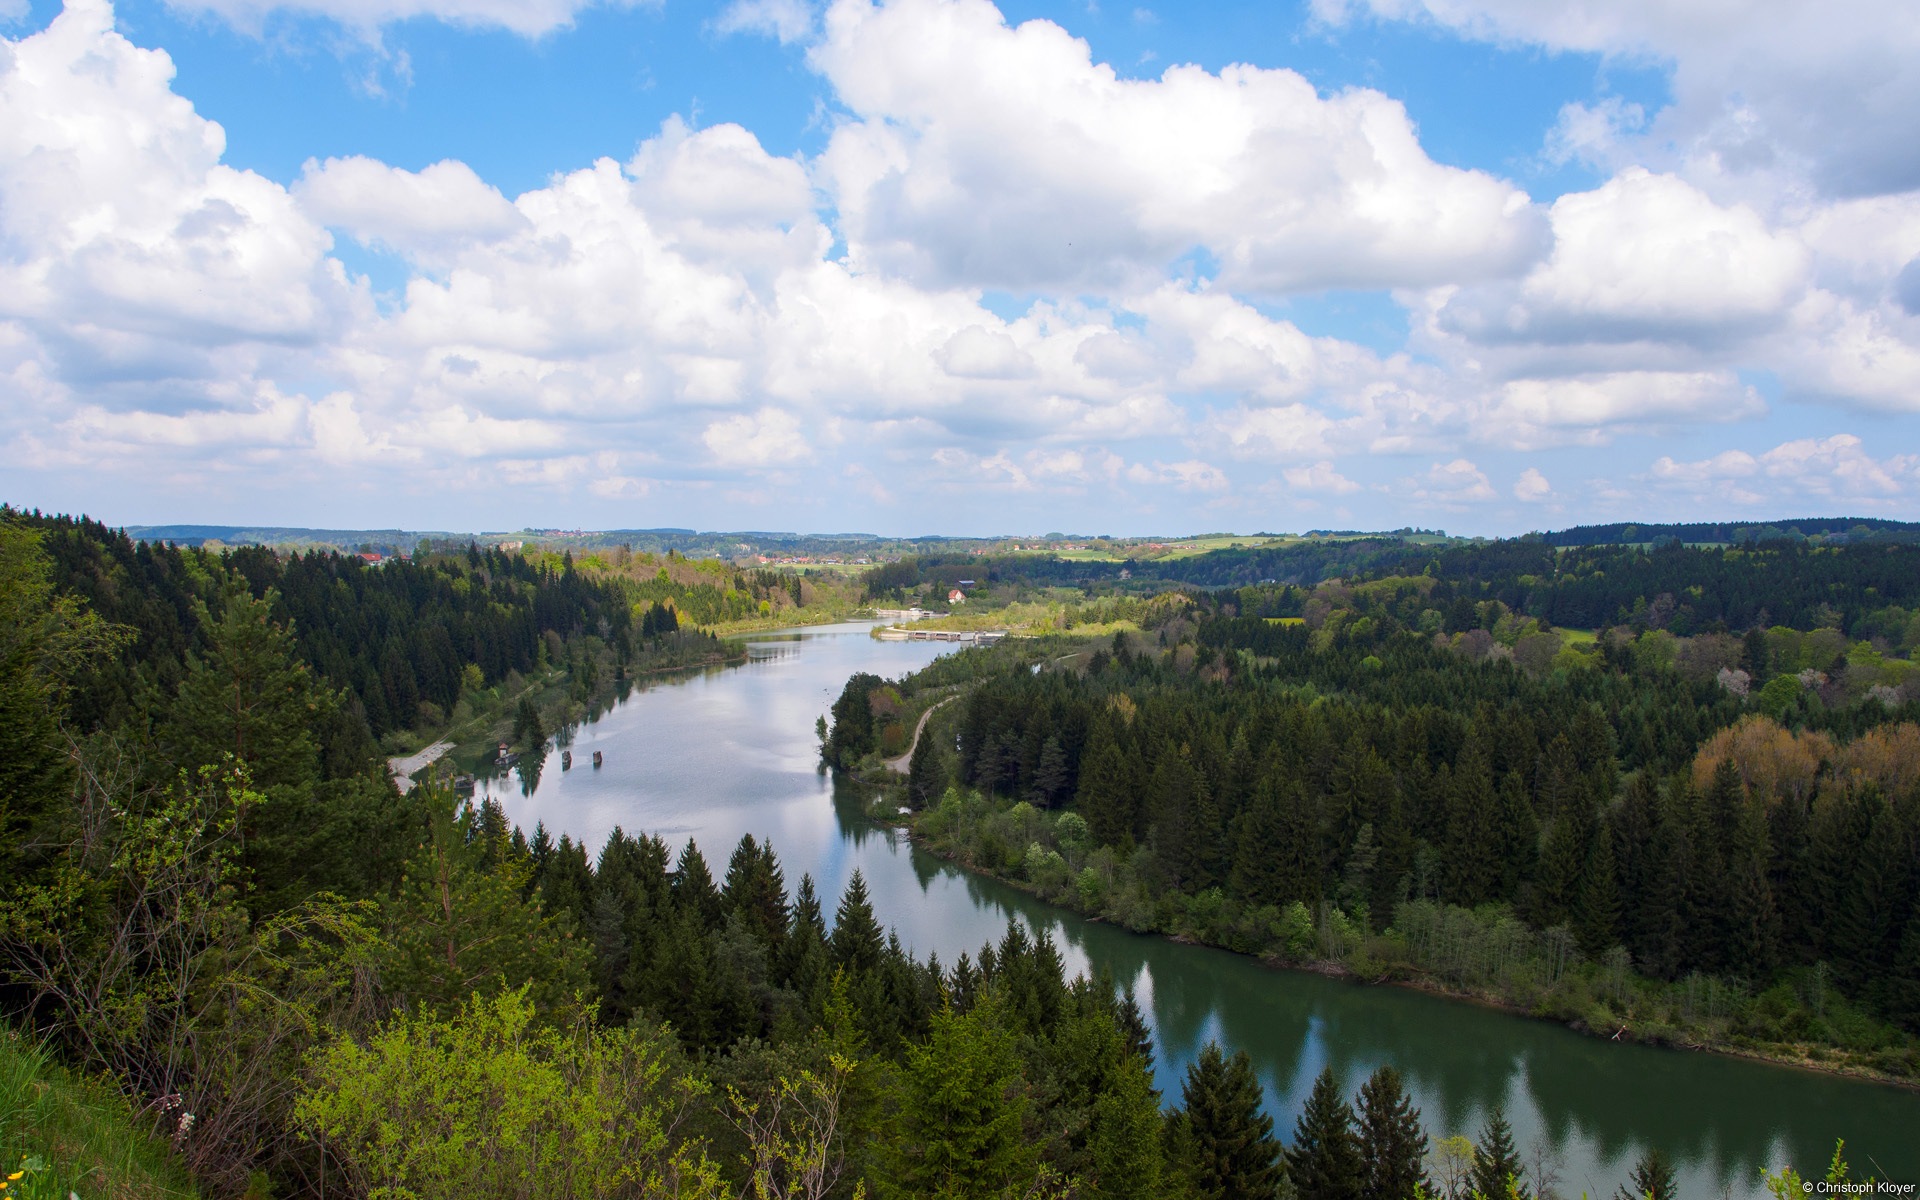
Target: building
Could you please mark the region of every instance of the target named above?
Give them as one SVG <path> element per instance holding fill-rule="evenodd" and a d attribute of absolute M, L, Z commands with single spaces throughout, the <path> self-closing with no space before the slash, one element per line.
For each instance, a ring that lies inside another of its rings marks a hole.
<path fill-rule="evenodd" d="M 966 598 L 965 593 L 956 587 L 955 589 L 951 590 L 948 597 L 949 603 L 957 605 L 966 603 Z"/>

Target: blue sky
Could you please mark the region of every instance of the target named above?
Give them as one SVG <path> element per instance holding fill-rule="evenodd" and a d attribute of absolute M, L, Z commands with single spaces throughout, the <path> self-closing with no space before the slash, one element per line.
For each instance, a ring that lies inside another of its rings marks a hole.
<path fill-rule="evenodd" d="M 981 0 L 588 4 L 580 0 L 0 1 L 0 499 L 136 523 L 176 521 L 479 528 L 658 525 L 972 533 L 1082 528 L 1126 533 L 1421 525 L 1497 534 L 1594 521 L 1920 513 L 1920 80 L 1920 19 L 1902 4 L 1617 0 L 1313 0 L 1306 4 L 994 4 Z"/>

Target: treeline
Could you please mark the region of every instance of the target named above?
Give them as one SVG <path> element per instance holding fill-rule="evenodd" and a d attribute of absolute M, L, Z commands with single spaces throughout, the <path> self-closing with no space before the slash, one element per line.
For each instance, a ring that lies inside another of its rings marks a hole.
<path fill-rule="evenodd" d="M 573 569 L 570 563 L 538 564 L 517 555 L 474 548 L 421 561 L 394 559 L 375 567 L 356 556 L 317 551 L 283 557 L 260 546 L 213 552 L 134 540 L 86 518 L 46 517 L 5 510 L 0 521 L 36 533 L 52 567 L 51 581 L 58 593 L 75 596 L 96 616 L 131 631 L 124 653 L 89 665 L 72 687 L 73 719 L 82 728 L 118 727 L 179 688 L 231 595 L 264 602 L 274 623 L 290 628 L 301 660 L 327 682 L 350 693 L 345 720 L 360 720 L 374 737 L 423 724 L 422 704 L 432 705 L 425 724 L 451 711 L 469 682 L 469 665 L 487 686 L 542 664 L 559 641 L 590 633 L 631 652 L 633 613 L 624 594 Z"/>
<path fill-rule="evenodd" d="M 1558 929 L 1565 954 L 1597 963 L 1620 956 L 1656 980 L 1715 974 L 1753 996 L 1781 982 L 1796 1013 L 1808 976 L 1910 1032 L 1920 1030 L 1920 772 L 1920 729 L 1875 701 L 1858 705 L 1849 747 L 1824 734 L 1793 735 L 1759 714 L 1715 740 L 1741 716 L 1746 702 L 1715 683 L 1599 666 L 1533 677 L 1505 659 L 1472 660 L 1407 631 L 1336 629 L 1219 616 L 1170 624 L 1155 641 L 1121 636 L 1074 668 L 1007 672 L 976 686 L 940 738 L 923 737 L 908 791 L 916 807 L 937 804 L 949 783 L 1045 809 L 1071 809 L 1086 835 L 1070 855 L 1096 910 L 1145 928 L 1180 925 L 1198 904 L 1214 927 L 1210 939 L 1256 951 L 1287 942 L 1286 910 L 1334 908 L 1363 933 L 1386 932 L 1414 901 L 1512 913 L 1531 934 Z M 1045 845 L 974 843 L 981 866 L 1028 879 L 1060 842 L 1051 833 Z"/>
<path fill-rule="evenodd" d="M 1835 545 L 1859 541 L 1920 541 L 1920 524 L 1879 518 L 1806 518 L 1770 522 L 1620 523 L 1576 527 L 1538 535 L 1553 545 L 1631 544 L 1673 540 L 1688 543 L 1752 543 L 1778 540 L 1803 541 L 1812 538 L 1830 539 Z"/>

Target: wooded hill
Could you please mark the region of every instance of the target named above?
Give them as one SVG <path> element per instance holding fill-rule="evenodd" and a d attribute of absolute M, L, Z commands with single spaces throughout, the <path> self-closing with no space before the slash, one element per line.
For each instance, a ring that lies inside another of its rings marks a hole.
<path fill-rule="evenodd" d="M 923 739 L 909 791 L 933 835 L 968 828 L 956 844 L 983 865 L 1110 918 L 1255 951 L 1286 952 L 1288 908 L 1336 913 L 1359 933 L 1405 936 L 1437 906 L 1517 917 L 1530 940 L 1552 933 L 1578 961 L 1620 960 L 1657 981 L 1712 976 L 1750 1002 L 1754 1040 L 1847 1042 L 1896 1073 L 1916 1070 L 1912 1042 L 1841 1020 L 1810 999 L 1829 984 L 1872 1017 L 1920 1032 L 1920 666 L 1906 657 L 1920 640 L 1915 547 L 1885 546 L 1557 550 L 1538 542 L 1510 542 L 1431 554 L 1423 574 L 1199 594 L 1152 629 L 1045 670 L 993 673 L 936 720 L 949 733 Z M 1030 805 L 1040 821 L 994 820 L 942 798 L 948 783 Z M 1600 619 L 1599 636 L 1571 637 L 1542 619 L 1567 612 Z M 1047 811 L 1070 811 L 1084 824 L 1064 833 Z"/>

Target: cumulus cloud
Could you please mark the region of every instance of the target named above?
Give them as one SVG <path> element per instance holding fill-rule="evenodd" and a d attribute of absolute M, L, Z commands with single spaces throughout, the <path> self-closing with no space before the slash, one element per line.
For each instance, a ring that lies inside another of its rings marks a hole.
<path fill-rule="evenodd" d="M 1158 277 L 1176 259 L 1201 246 L 1219 261 L 1220 280 L 1235 288 L 1274 292 L 1319 288 L 1415 285 L 1510 272 L 1533 256 L 1538 224 L 1523 192 L 1493 177 L 1436 163 L 1426 155 L 1401 104 L 1376 91 L 1355 88 L 1324 97 L 1297 72 L 1235 65 L 1214 74 L 1193 66 L 1173 67 L 1157 80 L 1127 80 L 1092 59 L 1088 45 L 1047 20 L 1010 26 L 989 0 L 835 0 L 810 58 L 856 117 L 837 128 L 818 166 L 856 260 L 929 284 L 1017 288 L 1123 286 Z"/>
<path fill-rule="evenodd" d="M 1361 10 L 1383 19 L 1432 22 L 1471 38 L 1672 64 L 1672 104 L 1647 125 L 1643 152 L 1656 153 L 1666 145 L 1715 174 L 1736 176 L 1795 170 L 1828 195 L 1892 193 L 1920 188 L 1920 141 L 1911 137 L 1911 114 L 1920 108 L 1920 76 L 1910 66 L 1920 55 L 1920 23 L 1910 5 L 1869 0 L 1841 0 L 1819 5 L 1770 0 L 1730 7 L 1724 0 L 1577 0 L 1549 5 L 1525 0 L 1314 0 L 1321 18 L 1340 23 Z"/>
<path fill-rule="evenodd" d="M 1347 494 L 1360 490 L 1360 485 L 1340 473 L 1330 460 L 1322 460 L 1310 465 L 1285 469 L 1282 474 L 1288 486 L 1297 491 Z"/>
<path fill-rule="evenodd" d="M 1553 251 L 1518 284 L 1457 291 L 1441 308 L 1436 319 L 1443 330 L 1480 342 L 1714 342 L 1751 333 L 1781 321 L 1807 276 L 1808 254 L 1797 238 L 1772 231 L 1757 213 L 1744 206 L 1721 206 L 1679 178 L 1630 167 L 1594 191 L 1564 195 L 1550 207 Z"/>
<path fill-rule="evenodd" d="M 331 240 L 278 183 L 223 165 L 224 133 L 171 91 L 173 64 L 164 52 L 139 49 L 113 31 L 113 13 L 103 0 L 74 0 L 45 30 L 4 47 L 12 62 L 0 76 L 0 319 L 19 321 L 36 335 L 49 376 L 69 382 L 215 377 L 246 369 L 250 346 L 314 343 L 337 333 L 362 304 L 329 252 Z"/>
<path fill-rule="evenodd" d="M 384 247 L 417 261 L 436 264 L 470 243 L 498 239 L 524 227 L 525 221 L 498 191 L 486 184 L 464 163 L 447 159 L 414 173 L 361 156 L 326 159 L 324 163 L 309 159 L 292 192 L 306 214 L 320 224 L 341 229 L 365 245 Z"/>
<path fill-rule="evenodd" d="M 1697 461 L 1677 461 L 1665 455 L 1654 462 L 1648 476 L 1656 486 L 1701 495 L 1715 495 L 1748 505 L 1792 499 L 1820 498 L 1877 506 L 1910 501 L 1920 490 L 1920 455 L 1902 453 L 1878 459 L 1867 453 L 1860 438 L 1849 433 L 1789 441 L 1757 455 L 1734 449 Z"/>
<path fill-rule="evenodd" d="M 1457 508 L 1467 504 L 1494 499 L 1496 494 L 1487 475 L 1473 462 L 1464 458 L 1458 458 L 1446 463 L 1435 463 L 1423 474 L 1403 481 L 1413 499 L 1450 508 Z"/>
<path fill-rule="evenodd" d="M 509 198 L 456 160 L 409 172 L 363 156 L 311 160 L 288 186 L 223 163 L 224 133 L 172 91 L 172 61 L 119 35 L 103 0 L 76 0 L 44 31 L 1 45 L 0 240 L 0 437 L 9 464 L 203 464 L 480 490 L 508 482 L 621 504 L 701 492 L 815 505 L 847 488 L 872 497 L 980 489 L 1145 504 L 1225 504 L 1239 484 L 1345 496 L 1367 492 L 1333 465 L 1362 452 L 1436 464 L 1403 480 L 1400 496 L 1447 508 L 1499 498 L 1468 448 L 1571 446 L 1769 414 L 1744 372 L 1770 368 L 1786 396 L 1914 412 L 1920 389 L 1920 193 L 1772 205 L 1738 197 L 1692 166 L 1621 167 L 1602 185 L 1538 208 L 1508 182 L 1432 162 L 1398 103 L 1366 88 L 1324 95 L 1287 70 L 1174 68 L 1156 79 L 1123 79 L 1049 22 L 1010 26 L 986 0 L 839 0 L 811 55 L 847 110 L 818 159 L 772 155 L 748 128 L 668 119 L 624 161 L 604 157 Z M 1912 467 L 1824 438 L 1709 467 L 1668 461 L 1646 477 L 1666 488 L 1740 486 L 1773 495 L 1911 497 Z M 1407 354 L 1307 333 L 1257 293 L 1390 284 L 1415 316 Z M 1600 163 L 1641 137 L 1637 113 L 1601 103 L 1561 117 L 1566 155 Z M 393 251 L 410 269 L 403 291 L 380 305 L 333 253 L 335 237 Z M 718 25 L 787 35 L 798 6 L 737 7 Z M 1520 501 L 1556 501 L 1541 462 L 1510 487 Z M 983 288 L 1038 288 L 1021 312 L 983 304 Z M 710 488 L 726 473 L 757 475 L 751 489 Z"/>
<path fill-rule="evenodd" d="M 1546 443 L 1621 427 L 1669 428 L 1677 425 L 1742 419 L 1766 412 L 1765 401 L 1731 372 L 1674 372 L 1638 371 L 1555 379 L 1531 378 L 1506 382 L 1492 404 L 1489 419 L 1510 445 Z"/>
<path fill-rule="evenodd" d="M 800 423 L 792 414 L 773 409 L 764 408 L 753 414 L 740 414 L 714 422 L 707 427 L 702 436 L 715 462 L 725 466 L 761 467 L 798 461 L 810 456 L 811 448 L 803 435 Z"/>

